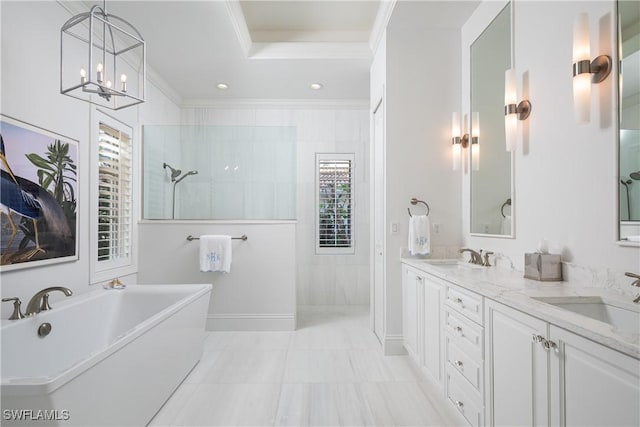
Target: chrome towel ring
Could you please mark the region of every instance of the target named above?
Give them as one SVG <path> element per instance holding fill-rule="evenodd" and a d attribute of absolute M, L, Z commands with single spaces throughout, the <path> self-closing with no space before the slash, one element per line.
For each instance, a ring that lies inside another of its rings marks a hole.
<path fill-rule="evenodd" d="M 506 216 L 504 212 L 504 208 L 507 206 L 511 206 L 512 204 L 512 199 L 510 198 L 508 198 L 503 204 L 501 207 L 501 213 L 504 219 Z"/>
<path fill-rule="evenodd" d="M 412 205 L 416 205 L 419 203 L 420 203 L 424 204 L 427 210 L 426 214 L 428 217 L 430 210 L 429 205 L 424 201 L 416 199 L 417 198 L 413 198 L 409 201 Z M 409 217 L 413 217 L 412 216 L 410 209 L 411 208 L 407 208 Z"/>

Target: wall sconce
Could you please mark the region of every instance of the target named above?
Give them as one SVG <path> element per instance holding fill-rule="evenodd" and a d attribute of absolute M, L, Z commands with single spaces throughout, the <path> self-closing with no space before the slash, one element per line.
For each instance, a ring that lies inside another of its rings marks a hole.
<path fill-rule="evenodd" d="M 524 100 L 518 103 L 517 99 L 516 76 L 515 69 L 512 68 L 505 71 L 505 94 L 504 98 L 505 106 L 505 133 L 506 151 L 510 152 L 514 151 L 516 143 L 517 121 L 527 119 L 531 111 L 531 104 L 529 100 Z"/>
<path fill-rule="evenodd" d="M 479 170 L 480 152 L 479 135 L 480 131 L 479 120 L 479 112 L 472 112 L 471 133 L 471 142 L 472 164 L 472 170 Z"/>
<path fill-rule="evenodd" d="M 467 148 L 469 144 L 469 135 L 466 133 L 462 134 L 460 124 L 460 118 L 458 112 L 453 112 L 452 115 L 451 131 L 452 141 L 452 166 L 453 170 L 459 170 L 461 163 L 461 156 L 462 148 Z"/>
<path fill-rule="evenodd" d="M 590 119 L 591 93 L 591 84 L 603 82 L 610 73 L 612 66 L 612 60 L 610 56 L 606 55 L 600 55 L 591 61 L 590 43 L 589 20 L 587 13 L 579 13 L 575 19 L 573 31 L 573 89 L 575 118 L 577 123 L 588 123 Z"/>

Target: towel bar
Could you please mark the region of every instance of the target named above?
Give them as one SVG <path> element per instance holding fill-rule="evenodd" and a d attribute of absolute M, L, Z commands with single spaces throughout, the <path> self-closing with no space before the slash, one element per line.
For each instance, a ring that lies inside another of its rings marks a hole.
<path fill-rule="evenodd" d="M 241 240 L 245 241 L 249 238 L 245 235 L 243 235 L 239 237 L 232 237 L 232 240 Z M 188 235 L 186 239 L 189 241 L 197 240 L 201 239 L 198 237 L 193 237 L 192 235 Z"/>
<path fill-rule="evenodd" d="M 409 201 L 412 205 L 416 205 L 417 203 L 421 203 L 425 205 L 427 209 L 426 215 L 428 216 L 430 211 L 429 205 L 424 201 L 416 199 L 417 198 L 413 198 Z M 411 208 L 407 208 L 409 216 L 412 217 L 412 215 L 410 209 Z"/>

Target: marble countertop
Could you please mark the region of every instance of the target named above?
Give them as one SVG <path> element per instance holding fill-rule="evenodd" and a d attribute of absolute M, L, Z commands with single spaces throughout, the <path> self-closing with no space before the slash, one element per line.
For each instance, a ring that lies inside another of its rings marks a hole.
<path fill-rule="evenodd" d="M 539 298 L 596 297 L 610 304 L 633 311 L 640 312 L 640 305 L 633 303 L 629 297 L 611 292 L 604 288 L 575 287 L 566 282 L 542 282 L 524 278 L 519 271 L 493 267 L 467 266 L 456 267 L 450 264 L 455 260 L 443 260 L 404 258 L 400 262 L 501 303 L 524 313 L 540 319 L 636 358 L 640 358 L 640 334 L 619 329 L 609 324 L 535 299 Z"/>

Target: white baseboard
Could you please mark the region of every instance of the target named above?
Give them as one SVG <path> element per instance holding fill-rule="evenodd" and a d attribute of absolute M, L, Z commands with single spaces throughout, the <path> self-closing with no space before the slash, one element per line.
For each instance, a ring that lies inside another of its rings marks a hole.
<path fill-rule="evenodd" d="M 296 313 L 260 313 L 256 314 L 240 313 L 232 314 L 208 314 L 207 319 L 206 330 L 211 331 L 292 331 L 296 329 Z"/>
<path fill-rule="evenodd" d="M 397 355 L 406 355 L 407 353 L 404 347 L 403 339 L 403 335 L 388 335 L 390 334 L 384 336 L 383 349 L 384 355 L 388 356 Z"/>

